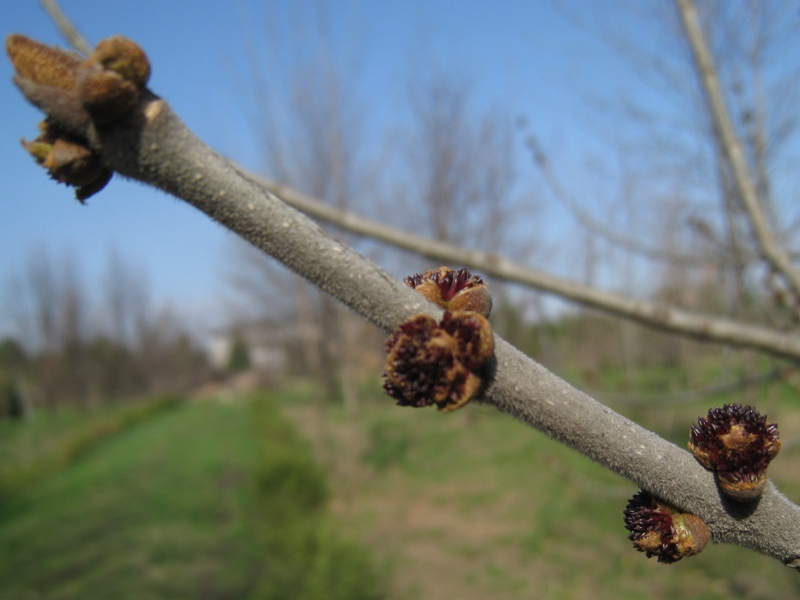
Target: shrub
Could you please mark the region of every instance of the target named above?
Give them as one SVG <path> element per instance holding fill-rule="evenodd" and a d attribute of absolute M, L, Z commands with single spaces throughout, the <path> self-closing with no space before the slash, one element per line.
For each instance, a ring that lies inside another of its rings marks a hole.
<path fill-rule="evenodd" d="M 254 476 L 260 541 L 263 554 L 263 569 L 253 594 L 256 598 L 282 600 L 289 597 L 298 600 L 376 600 L 385 596 L 381 579 L 367 551 L 357 544 L 341 537 L 324 508 L 329 495 L 324 473 L 314 459 L 308 444 L 302 440 L 269 399 L 257 396 L 252 402 L 258 454 Z"/>

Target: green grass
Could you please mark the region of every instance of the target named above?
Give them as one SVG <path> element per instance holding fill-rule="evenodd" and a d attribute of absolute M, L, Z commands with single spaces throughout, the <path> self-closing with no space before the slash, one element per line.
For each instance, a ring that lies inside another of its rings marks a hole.
<path fill-rule="evenodd" d="M 254 475 L 257 501 L 256 530 L 264 556 L 261 575 L 253 593 L 254 597 L 278 600 L 293 598 L 300 600 L 376 600 L 383 597 L 382 584 L 371 563 L 371 557 L 357 544 L 340 536 L 323 512 L 330 497 L 325 475 L 313 457 L 311 448 L 282 416 L 275 404 L 257 398 L 252 404 L 252 423 L 255 434 L 256 456 Z"/>
<path fill-rule="evenodd" d="M 56 411 L 39 413 L 33 421 L 15 420 L 0 421 L 0 502 L 5 497 L 46 476 L 67 466 L 105 439 L 174 407 L 182 400 L 178 396 L 166 395 L 115 407 L 102 407 L 89 411 L 83 411 L 68 407 Z"/>
<path fill-rule="evenodd" d="M 327 494 L 323 475 L 310 456 L 309 451 L 280 416 L 264 399 L 227 404 L 190 403 L 115 435 L 68 466 L 8 496 L 0 506 L 0 597 L 5 598 L 290 598 L 380 598 L 380 582 L 365 552 L 340 536 L 324 510 Z M 303 578 L 286 566 L 303 567 Z M 322 588 L 333 590 L 332 595 L 319 595 Z M 306 501 L 292 502 L 304 494 Z"/>
<path fill-rule="evenodd" d="M 358 426 L 365 448 L 356 458 L 371 474 L 356 481 L 338 477 L 336 493 L 348 499 L 347 522 L 363 538 L 369 540 L 376 554 L 395 563 L 395 595 L 404 598 L 438 597 L 445 590 L 459 598 L 671 599 L 784 598 L 800 596 L 800 577 L 777 561 L 740 547 L 710 545 L 702 554 L 674 565 L 660 565 L 632 549 L 622 522 L 622 511 L 635 486 L 533 430 L 488 408 L 474 407 L 450 415 L 393 406 L 389 398 L 377 398 L 363 403 Z M 660 407 L 640 416 L 684 445 L 691 424 L 713 404 L 707 401 L 689 405 Z M 797 498 L 800 469 L 796 453 L 778 457 L 771 470 L 774 480 L 791 497 Z M 340 408 L 330 407 L 328 440 L 319 446 L 328 454 L 343 457 Z M 755 396 L 789 424 L 796 409 L 792 396 L 771 401 L 763 389 Z"/>
<path fill-rule="evenodd" d="M 0 598 L 337 598 L 368 599 L 382 597 L 382 587 L 375 563 L 393 566 L 391 598 L 398 600 L 457 597 L 462 600 L 530 598 L 601 599 L 759 599 L 800 597 L 800 577 L 774 560 L 739 547 L 710 546 L 700 555 L 667 567 L 634 552 L 622 524 L 622 512 L 634 486 L 539 433 L 488 408 L 471 406 L 449 415 L 394 406 L 391 400 L 379 394 L 366 396 L 355 419 L 346 418 L 343 406 L 319 407 L 314 387 L 304 384 L 280 394 L 278 405 L 263 399 L 182 404 L 95 438 L 67 461 L 54 463 L 48 457 L 98 427 L 94 419 L 121 419 L 112 412 L 87 418 L 67 413 L 27 424 L 0 424 L 0 472 L 16 464 L 49 465 L 0 501 Z M 614 408 L 683 445 L 690 425 L 712 405 L 745 399 L 721 397 L 700 402 Z M 800 415 L 794 390 L 783 384 L 759 387 L 749 398 L 779 424 L 786 439 L 800 431 Z M 800 462 L 796 448 L 784 451 L 769 469 L 773 479 L 790 498 L 800 499 Z"/>

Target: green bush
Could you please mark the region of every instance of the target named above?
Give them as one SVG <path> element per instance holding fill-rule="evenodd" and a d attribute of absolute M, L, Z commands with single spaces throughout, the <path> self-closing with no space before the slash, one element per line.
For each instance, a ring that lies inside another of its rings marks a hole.
<path fill-rule="evenodd" d="M 305 514 L 320 510 L 328 498 L 328 490 L 322 471 L 315 463 L 304 456 L 299 457 L 290 455 L 276 456 L 272 455 L 272 460 L 259 466 L 256 477 L 260 496 L 266 505 L 277 511 L 289 508 Z M 275 455 L 282 454 L 276 451 Z"/>
<path fill-rule="evenodd" d="M 237 372 L 245 370 L 251 367 L 251 361 L 249 351 L 247 346 L 243 340 L 237 336 L 234 340 L 229 354 L 227 367 L 230 372 Z"/>
<path fill-rule="evenodd" d="M 399 465 L 403 464 L 412 445 L 411 433 L 406 425 L 395 420 L 381 420 L 374 423 L 369 431 L 371 446 L 365 455 L 364 460 L 377 470 L 383 470 L 393 465 Z"/>
<path fill-rule="evenodd" d="M 254 476 L 260 541 L 263 554 L 263 571 L 252 597 L 266 600 L 291 598 L 298 600 L 375 600 L 384 597 L 383 585 L 368 553 L 358 545 L 339 536 L 324 509 L 329 493 L 323 471 L 316 462 L 307 443 L 301 439 L 276 408 L 267 398 L 257 397 L 252 399 L 253 423 L 256 428 L 257 456 Z"/>

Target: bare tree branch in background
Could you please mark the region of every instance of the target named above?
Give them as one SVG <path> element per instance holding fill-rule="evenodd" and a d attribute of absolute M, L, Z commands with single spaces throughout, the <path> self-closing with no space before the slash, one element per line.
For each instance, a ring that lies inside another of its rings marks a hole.
<path fill-rule="evenodd" d="M 91 55 L 92 48 L 91 46 L 72 23 L 61 10 L 58 4 L 55 0 L 40 0 L 41 5 L 55 23 L 63 36 L 75 50 L 86 56 Z"/>
<path fill-rule="evenodd" d="M 692 0 L 675 0 L 684 30 L 695 60 L 719 144 L 730 168 L 739 197 L 747 213 L 752 230 L 752 234 L 763 258 L 779 273 L 796 299 L 800 297 L 800 271 L 781 247 L 773 232 L 764 209 L 764 202 L 759 197 L 756 184 L 750 174 L 744 153 L 743 146 L 736 134 L 730 118 L 712 56 L 700 25 L 697 9 Z"/>
<path fill-rule="evenodd" d="M 594 40 L 613 50 L 622 64 L 632 69 L 619 77 L 636 77 L 626 89 L 605 101 L 593 94 L 594 104 L 601 104 L 606 119 L 593 119 L 592 127 L 600 132 L 604 144 L 616 141 L 627 156 L 634 156 L 636 177 L 646 186 L 636 207 L 674 204 L 673 214 L 678 216 L 681 254 L 697 244 L 697 261 L 718 271 L 716 285 L 727 306 L 718 310 L 730 318 L 755 320 L 783 330 L 795 329 L 800 306 L 790 284 L 765 259 L 737 185 L 698 78 L 697 69 L 675 6 L 657 2 L 629 2 L 619 0 L 610 11 L 588 11 L 582 3 L 558 3 L 569 22 L 578 24 Z M 771 197 L 787 167 L 788 140 L 797 139 L 797 87 L 800 65 L 793 51 L 798 35 L 796 6 L 790 2 L 707 2 L 698 3 L 703 29 L 730 117 L 729 122 L 741 148 L 773 239 L 790 262 L 796 260 L 791 223 L 797 220 L 796 207 L 782 190 L 782 204 Z M 577 221 L 614 246 L 622 241 L 635 242 L 629 249 L 650 248 L 649 258 L 658 259 L 657 246 L 641 235 L 654 227 L 638 225 L 636 233 L 620 233 L 631 229 L 619 225 L 619 201 L 609 204 L 610 216 L 593 217 L 587 206 L 595 197 L 579 197 L 563 187 L 555 196 L 568 200 L 568 208 Z M 675 258 L 665 276 L 690 265 L 668 250 L 661 259 Z M 639 24 L 633 35 L 620 24 L 632 16 Z M 637 123 L 637 128 L 625 134 L 615 132 L 615 125 Z M 664 102 L 639 101 L 635 94 L 657 94 Z M 555 173 L 549 161 L 550 173 L 542 173 L 545 182 Z M 595 122 L 615 124 L 603 129 Z M 626 19 L 614 18 L 624 12 Z"/>
<path fill-rule="evenodd" d="M 83 320 L 80 314 L 79 299 L 80 276 L 72 256 L 63 256 L 57 262 L 45 248 L 40 247 L 31 253 L 25 262 L 24 274 L 16 274 L 12 282 L 12 291 L 9 295 L 10 309 L 20 329 L 23 339 L 29 340 L 31 348 L 38 348 L 48 352 L 57 352 L 66 344 L 83 334 Z"/>
<path fill-rule="evenodd" d="M 430 224 L 432 238 L 444 241 L 451 241 L 457 236 L 465 236 L 469 230 L 467 219 L 471 211 L 475 210 L 480 200 L 470 183 L 470 170 L 473 164 L 469 156 L 471 143 L 470 120 L 467 115 L 467 88 L 465 84 L 458 84 L 442 75 L 436 75 L 430 80 L 418 85 L 416 77 L 411 86 L 411 107 L 417 131 L 410 153 L 411 171 L 418 174 L 419 196 L 424 211 L 422 222 Z"/>
<path fill-rule="evenodd" d="M 553 195 L 574 217 L 577 222 L 591 233 L 604 239 L 628 252 L 640 255 L 651 260 L 670 263 L 682 267 L 698 267 L 708 264 L 706 260 L 694 254 L 687 254 L 670 251 L 622 233 L 619 228 L 607 224 L 597 219 L 574 198 L 570 194 L 561 182 L 541 144 L 532 133 L 526 133 L 525 142 L 530 152 L 534 162 Z"/>
<path fill-rule="evenodd" d="M 408 86 L 411 121 L 404 145 L 409 172 L 414 174 L 408 194 L 418 200 L 409 210 L 412 222 L 407 225 L 418 233 L 443 242 L 454 244 L 468 240 L 471 247 L 479 247 L 489 254 L 508 256 L 530 254 L 532 247 L 528 239 L 524 248 L 514 247 L 514 242 L 520 238 L 509 234 L 521 214 L 534 219 L 535 208 L 526 195 L 515 196 L 518 187 L 513 158 L 512 123 L 498 110 L 483 110 L 475 117 L 473 93 L 470 84 L 440 70 L 435 70 L 426 76 L 417 72 Z"/>
<path fill-rule="evenodd" d="M 368 117 L 355 92 L 359 69 L 355 61 L 336 61 L 336 49 L 350 41 L 337 38 L 332 29 L 327 7 L 320 3 L 313 8 L 311 31 L 306 30 L 295 12 L 290 10 L 286 22 L 277 23 L 267 20 L 264 26 L 268 34 L 250 44 L 248 65 L 255 99 L 253 126 L 260 143 L 265 168 L 284 181 L 311 194 L 326 204 L 344 210 L 352 207 L 367 186 L 369 170 L 364 149 L 364 131 Z M 351 315 L 328 296 L 294 278 L 290 281 L 282 273 L 276 276 L 289 284 L 275 289 L 293 295 L 294 309 L 284 314 L 297 320 L 298 341 L 306 361 L 306 374 L 321 379 L 329 400 L 342 400 L 351 414 L 359 403 L 350 357 L 357 344 L 354 321 Z M 254 275 L 272 273 L 272 280 L 277 281 L 274 267 L 267 257 L 248 252 L 246 262 L 235 267 L 236 279 L 242 280 L 243 268 L 251 267 Z M 245 293 L 259 288 L 251 278 L 242 289 Z"/>
<path fill-rule="evenodd" d="M 487 253 L 456 246 L 393 228 L 345 211 L 326 206 L 288 186 L 254 175 L 247 175 L 265 188 L 282 198 L 285 202 L 314 217 L 333 223 L 339 228 L 361 235 L 372 237 L 393 245 L 439 261 L 467 266 L 499 280 L 523 284 L 625 318 L 656 328 L 708 341 L 750 348 L 796 361 L 800 359 L 800 340 L 797 336 L 761 326 L 681 310 L 669 306 L 605 291 L 544 273 Z"/>
<path fill-rule="evenodd" d="M 26 340 L 25 349 L 31 358 L 30 402 L 50 408 L 65 404 L 86 407 L 149 393 L 160 393 L 190 387 L 204 371 L 205 364 L 190 339 L 182 319 L 167 308 L 152 310 L 146 277 L 127 263 L 114 251 L 110 252 L 101 286 L 91 286 L 86 283 L 77 264 L 68 253 L 56 258 L 42 247 L 28 257 L 21 272 L 10 275 L 7 287 L 8 296 L 3 299 L 3 310 L 12 317 L 17 328 L 13 339 Z"/>
<path fill-rule="evenodd" d="M 29 257 L 26 268 L 27 281 L 18 279 L 15 286 L 16 290 L 13 294 L 16 306 L 12 309 L 17 315 L 15 321 L 28 329 L 27 334 L 23 339 L 34 340 L 34 345 L 39 345 L 48 351 L 57 351 L 59 343 L 59 312 L 63 306 L 60 301 L 62 289 L 57 273 L 61 270 L 55 268 L 49 255 L 42 248 Z"/>
<path fill-rule="evenodd" d="M 150 299 L 148 295 L 150 290 L 145 274 L 131 265 L 122 258 L 117 250 L 112 249 L 109 255 L 102 288 L 104 296 L 103 301 L 111 338 L 120 344 L 131 350 L 143 350 L 143 337 L 150 319 Z"/>

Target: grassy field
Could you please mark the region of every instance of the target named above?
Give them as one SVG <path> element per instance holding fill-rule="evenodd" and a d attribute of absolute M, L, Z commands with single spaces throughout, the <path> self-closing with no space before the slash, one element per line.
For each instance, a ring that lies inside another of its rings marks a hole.
<path fill-rule="evenodd" d="M 93 598 L 358 598 L 381 598 L 379 582 L 365 551 L 337 534 L 324 511 L 329 489 L 307 446 L 274 408 L 262 401 L 241 400 L 227 405 L 211 402 L 184 404 L 103 441 L 74 462 L 6 497 L 0 505 L 0 598 L 88 599 Z M 24 423 L 17 433 L 6 427 L 2 444 L 7 454 L 15 436 L 25 437 Z"/>
<path fill-rule="evenodd" d="M 734 598 L 767 599 L 800 597 L 800 576 L 776 561 L 736 546 L 710 546 L 700 555 L 669 566 L 658 563 L 633 550 L 622 523 L 622 511 L 635 486 L 523 425 L 488 408 L 474 407 L 449 415 L 392 406 L 392 401 L 377 395 L 363 404 L 356 419 L 347 418 L 337 409 L 326 409 L 323 414 L 295 398 L 285 409 L 317 441 L 317 455 L 326 462 L 334 489 L 334 512 L 373 549 L 377 557 L 393 565 L 395 599 L 510 599 L 529 598 L 562 599 L 723 599 Z M 712 405 L 732 398 L 719 398 L 709 402 L 675 404 L 654 409 L 615 407 L 685 446 L 690 425 Z M 763 388 L 751 400 L 781 424 L 785 439 L 800 430 L 795 392 L 789 388 Z M 789 497 L 800 501 L 800 463 L 797 452 L 790 447 L 771 466 L 772 477 Z"/>
<path fill-rule="evenodd" d="M 176 406 L 181 401 L 178 396 L 166 395 L 134 402 L 127 405 L 99 407 L 88 412 L 68 407 L 52 412 L 42 413 L 39 418 L 28 421 L 0 421 L 0 502 L 8 493 L 13 493 L 69 465 L 104 440 L 150 419 Z"/>
<path fill-rule="evenodd" d="M 450 415 L 397 407 L 375 389 L 364 392 L 357 414 L 345 415 L 341 407 L 319 406 L 315 388 L 295 385 L 271 402 L 243 399 L 224 404 L 212 400 L 180 404 L 85 444 L 80 452 L 26 480 L 0 500 L 0 598 L 267 598 L 518 599 L 792 598 L 800 596 L 800 577 L 775 561 L 738 547 L 709 546 L 701 555 L 667 567 L 634 552 L 622 524 L 622 510 L 635 487 L 540 434 L 490 409 L 472 406 Z M 80 432 L 97 430 L 91 418 L 63 415 L 29 424 L 0 424 L 0 457 L 9 465 L 24 458 L 29 466 L 38 464 Z M 692 422 L 720 399 L 709 402 L 615 408 L 683 445 Z M 785 440 L 800 430 L 800 419 L 793 389 L 767 385 L 750 399 L 779 423 Z M 772 477 L 790 498 L 800 499 L 800 463 L 794 446 L 789 446 L 771 467 Z M 389 592 L 383 594 L 381 573 L 387 573 Z"/>

